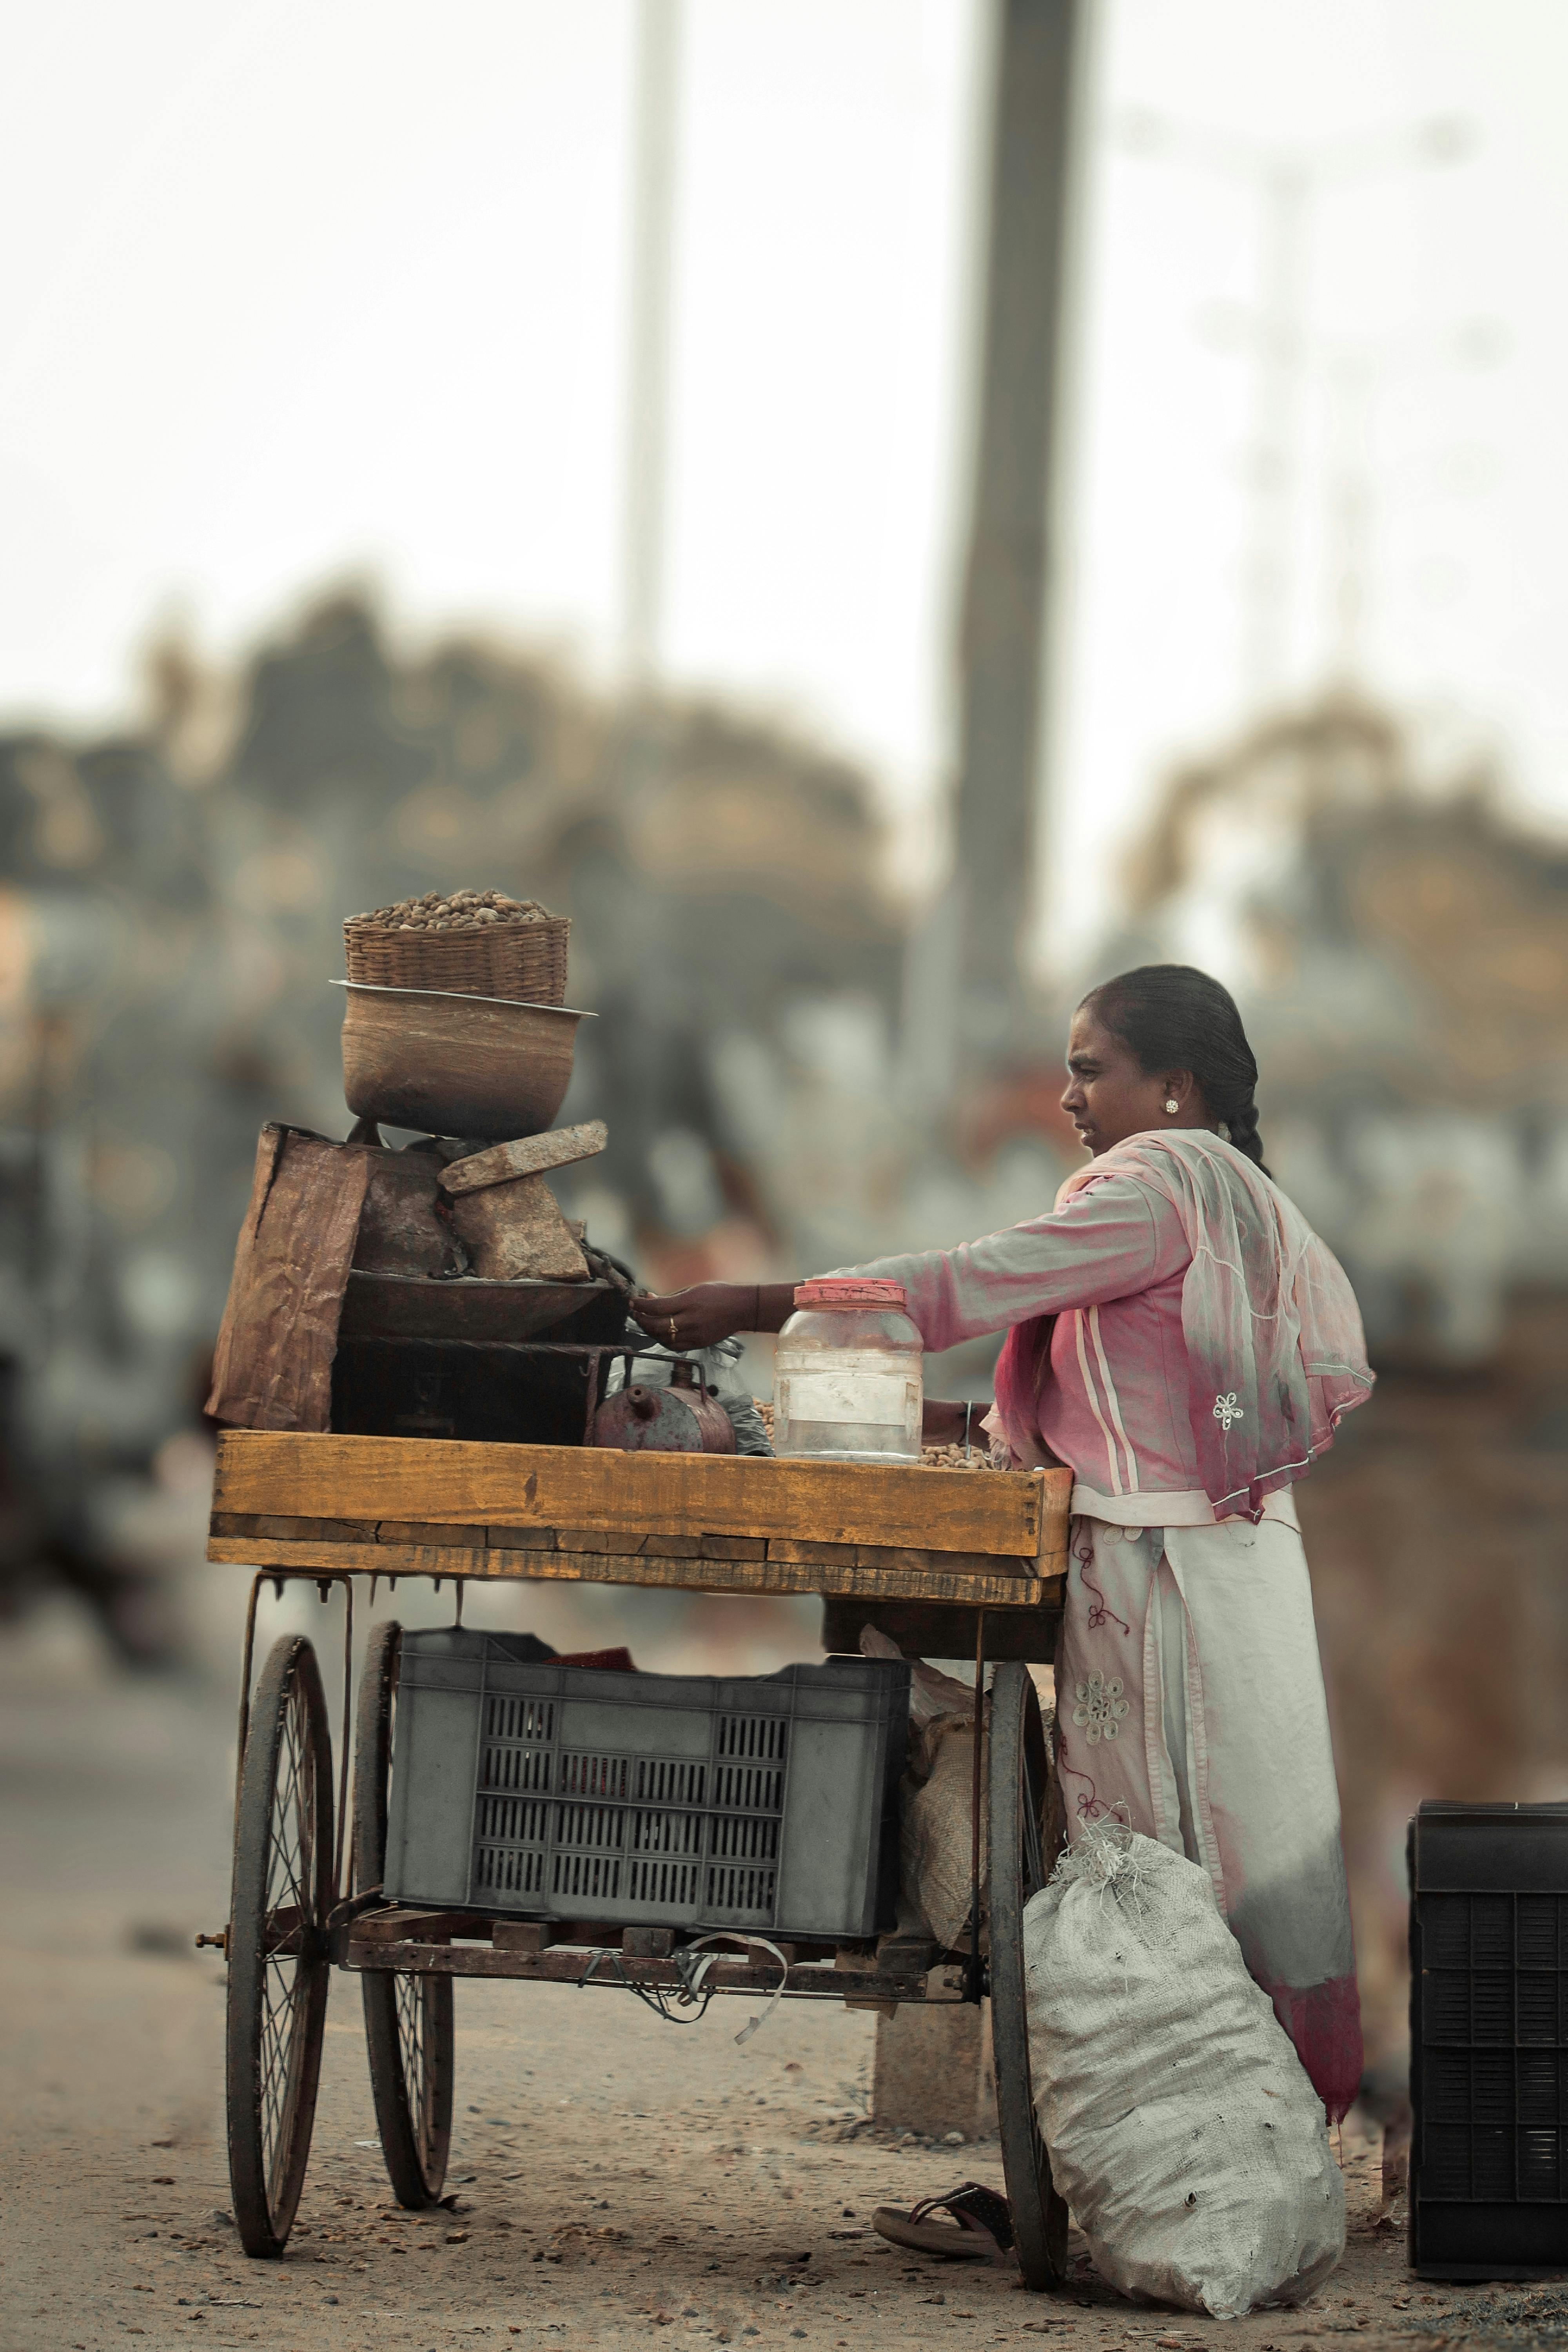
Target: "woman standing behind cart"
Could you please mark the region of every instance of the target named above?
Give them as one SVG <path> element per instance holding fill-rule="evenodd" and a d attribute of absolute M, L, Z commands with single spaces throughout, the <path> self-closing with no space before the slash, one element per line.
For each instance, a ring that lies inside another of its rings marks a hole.
<path fill-rule="evenodd" d="M 1362 2044 L 1337 1790 L 1304 1551 L 1290 1489 L 1371 1386 L 1359 1314 L 1342 1268 L 1264 1171 L 1254 1093 L 1258 1068 L 1232 997 L 1211 977 L 1186 966 L 1145 966 L 1092 991 L 1073 1017 L 1063 1103 L 1092 1160 L 1064 1184 L 1052 1212 L 957 1249 L 882 1259 L 845 1272 L 899 1280 L 930 1351 L 1006 1328 L 990 1425 L 1025 1468 L 1059 1461 L 1076 1474 L 1058 1685 L 1057 1764 L 1074 1831 L 1114 1814 L 1205 1867 L 1254 1979 L 1270 1996 L 1332 2121 L 1348 2110 L 1361 2080 Z M 632 1306 L 646 1330 L 680 1347 L 699 1347 L 738 1329 L 778 1330 L 793 1308 L 793 1286 L 708 1285 Z M 955 1434 L 963 1407 L 927 1406 L 927 1437 Z"/>

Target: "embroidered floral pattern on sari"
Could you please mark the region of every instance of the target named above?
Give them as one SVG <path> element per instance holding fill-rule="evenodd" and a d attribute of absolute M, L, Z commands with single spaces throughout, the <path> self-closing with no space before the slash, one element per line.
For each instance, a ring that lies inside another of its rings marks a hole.
<path fill-rule="evenodd" d="M 1101 1740 L 1119 1738 L 1121 1723 L 1130 1713 L 1129 1704 L 1122 1696 L 1124 1685 L 1121 1677 L 1115 1676 L 1107 1679 L 1096 1671 L 1076 1685 L 1072 1722 L 1083 1731 L 1087 1745 L 1095 1746 Z"/>

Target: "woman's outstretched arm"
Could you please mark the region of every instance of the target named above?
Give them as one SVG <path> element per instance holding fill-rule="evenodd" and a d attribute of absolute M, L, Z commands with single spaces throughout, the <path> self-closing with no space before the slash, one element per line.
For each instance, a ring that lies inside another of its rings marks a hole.
<path fill-rule="evenodd" d="M 840 1273 L 900 1281 L 906 1290 L 909 1311 L 929 1349 L 939 1350 L 1037 1316 L 1128 1295 L 1181 1269 L 1189 1260 L 1179 1223 L 1166 1205 L 1132 1179 L 1118 1175 L 1093 1186 L 1064 1207 L 956 1249 L 880 1259 Z M 793 1284 L 752 1286 L 714 1284 L 661 1297 L 633 1299 L 629 1309 L 651 1338 L 679 1348 L 702 1347 L 739 1330 L 778 1331 L 793 1308 Z"/>
<path fill-rule="evenodd" d="M 1109 1177 L 1052 1211 L 953 1249 L 877 1259 L 853 1270 L 861 1278 L 895 1280 L 905 1288 L 908 1313 L 920 1329 L 926 1349 L 936 1352 L 1037 1318 L 1131 1295 L 1190 1262 L 1179 1223 L 1145 1188 L 1124 1176 Z"/>
<path fill-rule="evenodd" d="M 652 1339 L 680 1349 L 702 1348 L 741 1331 L 777 1332 L 793 1311 L 795 1284 L 789 1283 L 752 1286 L 708 1283 L 670 1295 L 637 1297 L 628 1302 L 630 1313 Z"/>

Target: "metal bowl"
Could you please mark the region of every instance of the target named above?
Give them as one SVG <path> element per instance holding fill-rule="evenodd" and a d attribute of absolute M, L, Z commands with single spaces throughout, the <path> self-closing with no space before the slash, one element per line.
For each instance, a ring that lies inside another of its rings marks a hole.
<path fill-rule="evenodd" d="M 571 1009 L 451 993 L 334 982 L 346 992 L 342 1047 L 346 1102 L 356 1116 L 428 1133 L 495 1140 L 531 1136 L 551 1128 L 572 1079 L 576 1024 L 585 1014 Z"/>

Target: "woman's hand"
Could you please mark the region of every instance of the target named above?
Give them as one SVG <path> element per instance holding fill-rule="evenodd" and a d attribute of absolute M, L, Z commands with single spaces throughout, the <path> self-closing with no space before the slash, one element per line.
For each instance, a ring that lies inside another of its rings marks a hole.
<path fill-rule="evenodd" d="M 773 1288 L 785 1286 L 744 1286 L 708 1282 L 671 1295 L 637 1297 L 628 1301 L 629 1312 L 650 1338 L 677 1350 L 705 1348 L 738 1331 L 768 1328 L 759 1318 Z"/>
<path fill-rule="evenodd" d="M 949 1401 L 925 1397 L 922 1413 L 922 1444 L 929 1446 L 963 1444 L 967 1433 L 970 1443 L 984 1448 L 989 1446 L 989 1436 L 979 1426 L 991 1407 L 988 1403 Z"/>

